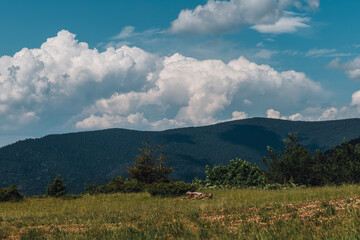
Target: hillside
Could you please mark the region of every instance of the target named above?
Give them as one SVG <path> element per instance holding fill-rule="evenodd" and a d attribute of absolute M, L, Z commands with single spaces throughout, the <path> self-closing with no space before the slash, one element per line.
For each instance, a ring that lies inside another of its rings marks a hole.
<path fill-rule="evenodd" d="M 262 157 L 267 154 L 267 146 L 282 148 L 282 141 L 289 132 L 299 132 L 299 141 L 314 150 L 318 148 L 325 150 L 342 143 L 344 137 L 350 140 L 360 137 L 360 119 L 353 119 L 318 122 L 302 122 L 260 118 L 249 119 L 227 122 L 209 126 L 176 129 L 157 132 L 148 132 L 120 129 L 112 129 L 56 135 L 51 135 L 38 139 L 31 139 L 22 141 L 0 148 L 0 186 L 7 186 L 13 183 L 17 184 L 21 191 L 28 194 L 39 194 L 45 192 L 45 186 L 52 181 L 57 172 L 63 176 L 69 191 L 73 193 L 83 191 L 84 185 L 93 183 L 104 184 L 112 177 L 119 175 L 126 176 L 126 166 L 132 165 L 139 148 L 146 135 L 152 144 L 157 144 L 163 141 L 165 146 L 166 154 L 170 156 L 168 160 L 168 165 L 176 167 L 172 176 L 182 180 L 191 181 L 195 176 L 204 177 L 205 165 L 227 164 L 229 160 L 238 157 L 262 166 Z"/>

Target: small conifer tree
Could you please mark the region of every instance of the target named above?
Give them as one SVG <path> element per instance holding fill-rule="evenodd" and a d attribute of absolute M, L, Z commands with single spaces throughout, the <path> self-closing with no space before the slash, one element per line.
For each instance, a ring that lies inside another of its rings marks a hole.
<path fill-rule="evenodd" d="M 57 174 L 52 184 L 49 184 L 46 189 L 46 194 L 52 197 L 60 197 L 66 194 L 66 187 L 63 183 L 63 179 L 62 179 L 60 174 Z"/>
<path fill-rule="evenodd" d="M 132 178 L 137 180 L 142 183 L 147 184 L 151 184 L 162 181 L 163 182 L 169 181 L 169 175 L 173 169 L 172 167 L 166 167 L 164 161 L 167 157 L 163 153 L 163 148 L 161 144 L 156 148 L 152 148 L 146 138 L 142 148 L 139 148 L 140 154 L 136 156 L 135 162 L 133 167 L 128 167 L 128 172 Z"/>

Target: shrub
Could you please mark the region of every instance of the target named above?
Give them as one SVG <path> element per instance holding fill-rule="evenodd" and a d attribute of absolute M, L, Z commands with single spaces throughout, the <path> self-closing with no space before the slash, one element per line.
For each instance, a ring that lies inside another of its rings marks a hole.
<path fill-rule="evenodd" d="M 94 195 L 97 193 L 97 190 L 99 186 L 96 184 L 85 184 L 85 191 L 87 194 Z"/>
<path fill-rule="evenodd" d="M 123 177 L 119 176 L 116 178 L 112 178 L 112 180 L 107 184 L 103 186 L 89 185 L 86 186 L 86 192 L 92 195 L 101 193 L 108 194 L 121 192 L 122 193 L 128 193 L 141 192 L 145 191 L 146 185 L 135 179 L 126 179 L 124 182 Z"/>
<path fill-rule="evenodd" d="M 170 183 L 156 183 L 152 185 L 148 188 L 148 192 L 153 196 L 158 196 L 158 195 L 163 197 L 170 196 L 178 196 L 183 195 L 188 191 L 196 191 L 197 187 L 189 183 L 181 182 L 172 182 Z"/>
<path fill-rule="evenodd" d="M 65 195 L 66 193 L 66 187 L 63 183 L 63 180 L 59 174 L 58 173 L 53 182 L 53 183 L 48 185 L 46 189 L 46 193 L 48 196 L 55 197 L 60 197 Z"/>
<path fill-rule="evenodd" d="M 16 202 L 22 200 L 24 197 L 18 190 L 16 186 L 17 185 L 12 184 L 9 188 L 6 188 L 0 189 L 0 202 L 5 202 L 9 201 Z"/>
<path fill-rule="evenodd" d="M 132 193 L 141 192 L 145 191 L 145 185 L 137 180 L 135 179 L 126 179 L 126 181 L 124 183 L 123 192 L 126 193 Z"/>
<path fill-rule="evenodd" d="M 252 164 L 246 161 L 237 158 L 234 160 L 230 160 L 229 166 L 215 166 L 211 169 L 210 166 L 206 166 L 206 180 L 203 182 L 205 186 L 210 188 L 216 186 L 221 188 L 222 187 L 230 188 L 233 187 L 243 187 L 264 186 L 267 180 L 265 171 L 257 166 L 256 164 Z"/>
<path fill-rule="evenodd" d="M 118 178 L 112 178 L 112 180 L 107 184 L 103 186 L 98 187 L 96 191 L 98 193 L 112 193 L 123 192 L 124 188 L 124 181 L 122 177 L 120 176 L 116 177 Z"/>

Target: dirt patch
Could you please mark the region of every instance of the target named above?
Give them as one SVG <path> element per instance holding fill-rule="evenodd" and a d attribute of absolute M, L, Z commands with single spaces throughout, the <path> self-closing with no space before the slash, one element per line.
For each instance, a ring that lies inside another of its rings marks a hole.
<path fill-rule="evenodd" d="M 204 220 L 212 222 L 230 222 L 234 226 L 238 225 L 245 222 L 261 225 L 273 224 L 275 222 L 280 221 L 284 221 L 296 218 L 306 220 L 321 222 L 327 221 L 338 215 L 340 215 L 344 213 L 346 209 L 360 209 L 360 197 L 355 197 L 353 198 L 345 198 L 327 201 L 316 201 L 297 204 L 289 204 L 281 206 L 271 206 L 260 208 L 246 208 L 238 210 L 234 213 L 225 213 L 223 210 L 206 212 L 201 216 Z"/>

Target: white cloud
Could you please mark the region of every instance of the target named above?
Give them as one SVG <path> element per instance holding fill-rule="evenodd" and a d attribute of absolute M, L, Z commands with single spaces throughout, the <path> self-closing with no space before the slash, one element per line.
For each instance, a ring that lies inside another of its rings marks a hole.
<path fill-rule="evenodd" d="M 321 108 L 323 107 L 311 107 L 304 109 L 300 115 L 298 120 L 315 121 L 335 120 L 339 119 L 354 118 L 359 117 L 359 112 L 355 107 L 350 105 L 350 106 L 335 107 L 333 106 L 327 107 Z"/>
<path fill-rule="evenodd" d="M 229 119 L 241 119 L 247 117 L 248 110 L 255 109 L 264 112 L 273 106 L 282 111 L 300 111 L 309 100 L 316 102 L 326 94 L 319 84 L 307 78 L 305 74 L 293 71 L 279 72 L 267 65 L 258 65 L 241 57 L 226 63 L 220 60 L 200 60 L 176 54 L 169 57 L 160 57 L 135 47 L 108 48 L 105 52 L 100 52 L 96 49 L 90 49 L 86 43 L 77 41 L 74 34 L 64 30 L 55 37 L 47 39 L 39 49 L 23 49 L 13 56 L 4 56 L 0 58 L 0 129 L 15 129 L 35 123 L 52 127 L 70 125 L 78 129 L 90 129 L 114 127 L 121 127 L 141 129 L 161 129 L 184 126 L 209 124 Z"/>
<path fill-rule="evenodd" d="M 352 79 L 359 81 L 360 81 L 360 57 L 357 57 L 351 61 L 341 64 L 341 60 L 338 58 L 335 59 L 331 61 L 328 65 L 329 68 L 344 70 L 347 76 Z"/>
<path fill-rule="evenodd" d="M 295 56 L 299 55 L 299 52 L 294 50 L 284 50 L 280 53 L 286 54 L 291 56 Z"/>
<path fill-rule="evenodd" d="M 266 59 L 270 59 L 273 55 L 279 53 L 276 51 L 274 51 L 263 49 L 261 50 L 254 55 L 254 57 L 259 58 Z"/>
<path fill-rule="evenodd" d="M 359 110 L 360 108 L 360 91 L 355 92 L 352 96 L 351 106 L 352 104 L 352 106 L 356 106 Z"/>
<path fill-rule="evenodd" d="M 313 9 L 314 10 L 318 9 L 320 5 L 320 0 L 306 0 L 307 4 L 308 2 L 309 7 Z"/>
<path fill-rule="evenodd" d="M 127 26 L 125 27 L 124 27 L 120 33 L 114 37 L 112 38 L 115 39 L 123 39 L 131 37 L 134 33 L 135 28 L 132 26 Z"/>
<path fill-rule="evenodd" d="M 230 120 L 240 120 L 248 118 L 248 114 L 244 112 L 242 112 L 234 111 L 232 114 L 232 119 Z"/>
<path fill-rule="evenodd" d="M 57 36 L 49 39 L 38 49 L 29 49 L 25 48 L 18 52 L 12 57 L 6 56 L 0 57 L 0 126 L 15 125 L 19 127 L 32 121 L 38 121 L 42 114 L 56 114 L 68 117 L 82 110 L 85 102 L 91 102 L 105 95 L 109 96 L 115 92 L 142 88 L 146 85 L 146 76 L 148 72 L 156 69 L 158 57 L 148 53 L 138 48 L 123 47 L 118 49 L 110 48 L 101 53 L 94 49 L 89 49 L 86 43 L 77 41 L 74 34 L 64 30 L 59 32 Z M 17 123 L 12 119 L 18 119 Z"/>
<path fill-rule="evenodd" d="M 193 10 L 182 10 L 177 19 L 170 24 L 172 25 L 169 32 L 179 34 L 183 33 L 192 34 L 196 34 L 219 33 L 230 32 L 241 27 L 245 24 L 272 23 L 276 21 L 280 12 L 277 4 L 275 0 L 245 0 L 217 1 L 209 0 L 204 6 L 200 5 Z"/>
<path fill-rule="evenodd" d="M 288 117 L 282 116 L 281 117 L 280 112 L 273 109 L 268 109 L 266 112 L 266 116 L 267 118 L 280 119 L 286 120 L 287 118 Z"/>
<path fill-rule="evenodd" d="M 246 99 L 244 99 L 243 103 L 246 105 L 252 105 L 252 102 L 250 100 Z"/>
<path fill-rule="evenodd" d="M 272 109 L 268 109 L 266 113 L 267 117 L 268 118 L 281 119 L 285 120 L 300 121 L 321 121 L 341 119 L 357 117 L 359 113 L 358 111 L 354 111 L 354 109 L 347 106 L 345 106 L 340 108 L 332 107 L 325 108 L 317 107 L 312 108 L 312 107 L 304 109 L 301 113 L 296 113 L 289 116 L 282 116 L 279 111 Z M 360 107 L 360 92 L 357 101 L 358 99 L 357 106 L 358 103 Z"/>
<path fill-rule="evenodd" d="M 332 108 L 329 108 L 322 112 L 322 113 L 319 119 L 317 119 L 321 121 L 328 120 L 332 120 L 337 118 L 338 113 L 338 109 L 334 107 L 330 107 Z"/>
<path fill-rule="evenodd" d="M 282 17 L 276 22 L 272 24 L 257 24 L 251 27 L 253 29 L 257 30 L 258 32 L 265 33 L 274 34 L 291 33 L 295 32 L 300 28 L 307 28 L 310 26 L 306 23 L 310 21 L 310 18 L 306 17 Z"/>
<path fill-rule="evenodd" d="M 295 114 L 294 114 L 290 116 L 289 117 L 290 120 L 295 121 L 299 121 L 303 120 L 303 118 L 302 114 L 298 113 L 297 113 Z"/>
<path fill-rule="evenodd" d="M 246 25 L 256 25 L 252 27 L 258 31 L 264 33 L 271 33 L 276 34 L 293 32 L 302 27 L 308 27 L 307 23 L 310 19 L 306 17 L 289 17 L 283 15 L 289 15 L 285 9 L 294 7 L 301 11 L 316 10 L 319 6 L 319 1 L 309 0 L 302 1 L 296 0 L 232 0 L 228 1 L 208 0 L 207 4 L 197 6 L 194 10 L 187 9 L 181 11 L 177 19 L 172 22 L 169 32 L 175 34 L 213 34 L 237 31 Z"/>
<path fill-rule="evenodd" d="M 90 121 L 87 128 L 95 128 L 104 126 L 102 122 L 108 122 L 109 116 L 126 116 L 141 112 L 148 123 L 147 128 L 163 128 L 162 126 L 172 127 L 211 124 L 223 120 L 217 117 L 232 107 L 240 107 L 234 99 L 238 97 L 250 97 L 257 98 L 261 103 L 264 95 L 269 94 L 273 97 L 266 104 L 275 104 L 284 103 L 285 98 L 287 104 L 291 104 L 299 106 L 300 99 L 307 98 L 308 94 L 315 96 L 322 92 L 321 86 L 306 78 L 304 74 L 290 71 L 280 73 L 266 65 L 259 65 L 250 62 L 242 57 L 232 61 L 227 64 L 218 60 L 200 60 L 185 57 L 179 54 L 164 58 L 162 69 L 158 72 L 149 74 L 148 80 L 155 85 L 145 91 L 123 93 L 99 100 L 81 115 L 82 120 L 78 122 L 77 127 L 86 128 L 86 123 Z M 245 117 L 245 113 L 234 111 L 231 116 L 236 118 Z M 112 121 L 117 126 L 122 126 L 124 117 L 119 121 Z M 97 127 L 93 119 L 100 123 Z M 104 117 L 104 121 L 99 120 Z"/>
<path fill-rule="evenodd" d="M 319 49 L 316 48 L 309 50 L 306 54 L 307 57 L 319 57 L 324 56 L 335 53 L 336 51 L 336 49 Z"/>
<path fill-rule="evenodd" d="M 141 125 L 145 126 L 149 124 L 148 120 L 144 118 L 143 114 L 141 113 L 137 113 L 133 114 L 129 114 L 128 116 L 112 115 L 105 114 L 100 117 L 98 116 L 91 115 L 87 118 L 83 120 L 76 123 L 75 127 L 78 129 L 88 129 L 101 128 L 101 129 L 114 127 L 115 126 L 119 126 L 124 127 L 131 128 L 134 126 L 141 126 Z"/>

